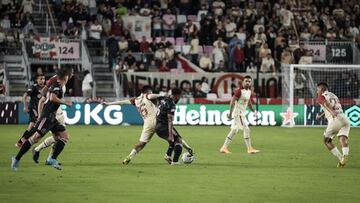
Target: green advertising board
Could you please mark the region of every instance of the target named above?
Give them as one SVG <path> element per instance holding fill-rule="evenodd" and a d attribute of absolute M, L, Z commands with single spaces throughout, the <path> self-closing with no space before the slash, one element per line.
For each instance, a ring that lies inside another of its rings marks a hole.
<path fill-rule="evenodd" d="M 221 105 L 211 104 L 207 105 L 195 104 L 189 104 L 187 105 L 177 105 L 177 107 L 174 120 L 174 124 L 179 125 L 230 125 L 231 121 L 226 117 L 229 112 L 229 105 Z M 304 125 L 304 105 L 294 105 L 294 112 L 290 113 L 285 110 L 283 110 L 282 105 L 260 105 L 258 117 L 255 116 L 254 113 L 249 110 L 245 111 L 245 116 L 247 120 L 250 125 L 256 125 L 269 126 L 282 125 L 284 119 L 290 119 L 296 123 L 294 124 L 300 125 Z"/>

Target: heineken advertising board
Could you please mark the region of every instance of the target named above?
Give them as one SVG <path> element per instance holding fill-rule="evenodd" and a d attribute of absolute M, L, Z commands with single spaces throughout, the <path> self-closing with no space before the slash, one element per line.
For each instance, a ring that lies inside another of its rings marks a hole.
<path fill-rule="evenodd" d="M 134 105 L 128 105 L 118 106 L 120 105 L 105 106 L 101 104 L 91 104 L 77 103 L 70 107 L 62 106 L 65 116 L 65 120 L 68 125 L 75 125 L 79 124 L 92 125 L 119 125 L 124 124 L 137 125 L 141 125 L 143 121 Z M 226 118 L 229 111 L 229 105 L 212 105 L 191 104 L 187 105 L 178 105 L 175 114 L 174 124 L 177 125 L 229 125 L 232 123 Z M 304 105 L 294 105 L 294 116 L 290 116 L 286 111 L 282 111 L 282 105 L 260 105 L 258 117 L 256 117 L 252 111 L 246 111 L 245 115 L 249 124 L 252 125 L 273 126 L 282 124 L 283 118 L 285 118 L 293 120 L 296 116 L 295 123 L 301 126 L 304 122 L 303 118 L 304 112 Z M 28 115 L 21 111 L 19 111 L 19 123 L 28 123 Z M 23 109 L 23 104 L 19 103 L 19 109 Z"/>

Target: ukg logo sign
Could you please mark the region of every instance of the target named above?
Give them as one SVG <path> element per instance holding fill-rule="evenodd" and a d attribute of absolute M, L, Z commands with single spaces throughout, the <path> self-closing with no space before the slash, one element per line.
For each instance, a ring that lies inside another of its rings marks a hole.
<path fill-rule="evenodd" d="M 104 106 L 100 104 L 75 104 L 73 107 L 69 108 L 63 104 L 61 107 L 63 111 L 65 118 L 65 122 L 70 125 L 79 124 L 87 124 L 85 125 L 96 124 L 100 125 L 104 124 L 117 125 L 123 122 L 123 114 L 121 111 L 121 105 Z"/>
<path fill-rule="evenodd" d="M 348 117 L 350 121 L 352 126 L 359 126 L 360 124 L 360 107 L 358 106 L 353 106 L 349 108 L 345 111 L 345 113 Z"/>

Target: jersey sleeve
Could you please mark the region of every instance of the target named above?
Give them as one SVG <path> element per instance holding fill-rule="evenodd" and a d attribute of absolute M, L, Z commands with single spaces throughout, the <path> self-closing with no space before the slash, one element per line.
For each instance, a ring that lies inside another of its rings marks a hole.
<path fill-rule="evenodd" d="M 241 97 L 241 90 L 242 89 L 238 88 L 234 91 L 234 95 L 233 96 L 237 99 Z"/>
<path fill-rule="evenodd" d="M 27 89 L 26 93 L 28 96 L 32 96 L 31 95 L 34 91 L 34 86 L 32 86 L 32 87 Z"/>
<path fill-rule="evenodd" d="M 135 99 L 137 98 L 133 97 L 131 98 L 129 99 L 131 100 L 129 100 L 132 105 L 135 105 Z"/>
<path fill-rule="evenodd" d="M 55 81 L 56 83 L 58 78 L 56 75 L 52 77 L 46 82 L 46 85 L 49 89 L 54 83 L 55 85 Z"/>
<path fill-rule="evenodd" d="M 58 98 L 61 98 L 62 96 L 62 87 L 58 85 L 55 85 L 51 87 L 49 91 L 50 93 L 54 93 Z"/>
<path fill-rule="evenodd" d="M 323 104 L 324 104 L 326 100 L 325 96 L 321 95 L 319 96 L 318 96 L 316 100 L 318 102 L 316 103 Z"/>

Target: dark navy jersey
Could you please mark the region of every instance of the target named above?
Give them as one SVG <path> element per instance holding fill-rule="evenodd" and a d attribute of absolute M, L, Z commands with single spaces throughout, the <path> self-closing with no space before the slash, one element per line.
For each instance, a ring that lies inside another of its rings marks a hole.
<path fill-rule="evenodd" d="M 42 119 L 44 117 L 51 117 L 56 115 L 56 112 L 60 105 L 60 103 L 57 103 L 50 101 L 50 96 L 52 93 L 56 95 L 59 99 L 63 98 L 63 93 L 61 84 L 58 82 L 56 82 L 50 87 L 48 93 L 47 98 L 45 102 L 44 108 L 41 115 Z"/>
<path fill-rule="evenodd" d="M 37 109 L 39 101 L 42 95 L 41 94 L 42 87 L 37 84 L 33 84 L 26 92 L 27 95 L 30 96 L 30 100 L 28 108 L 31 110 L 32 109 Z"/>
<path fill-rule="evenodd" d="M 169 97 L 159 97 L 158 100 L 158 107 L 156 119 L 157 123 L 159 123 L 167 125 L 168 123 L 168 114 L 170 114 L 174 115 L 176 109 L 176 105 L 174 101 Z"/>

